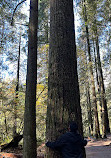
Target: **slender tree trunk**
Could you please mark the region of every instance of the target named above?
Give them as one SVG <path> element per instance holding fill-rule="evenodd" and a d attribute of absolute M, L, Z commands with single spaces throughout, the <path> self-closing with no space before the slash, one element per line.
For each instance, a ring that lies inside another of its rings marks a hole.
<path fill-rule="evenodd" d="M 100 137 L 99 120 L 98 118 L 97 103 L 96 96 L 95 87 L 94 78 L 92 64 L 91 56 L 90 49 L 89 33 L 88 29 L 87 20 L 87 14 L 86 9 L 85 0 L 84 1 L 84 17 L 86 30 L 86 34 L 88 49 L 89 62 L 89 66 L 91 77 L 92 88 L 93 102 L 94 106 L 95 120 L 95 136 L 96 138 Z"/>
<path fill-rule="evenodd" d="M 4 51 L 3 50 L 3 44 L 4 34 L 5 30 L 4 32 L 5 28 L 5 24 L 3 19 L 1 23 L 3 24 L 1 30 L 1 34 L 0 47 L 0 54 L 1 56 Z M 0 66 L 2 65 L 1 61 L 2 62 L 0 59 Z"/>
<path fill-rule="evenodd" d="M 98 68 L 100 79 L 101 93 L 101 98 L 102 106 L 103 120 L 103 137 L 106 137 L 106 133 L 109 133 L 110 132 L 109 123 L 108 113 L 107 106 L 106 97 L 104 84 L 103 75 L 101 63 L 99 49 L 99 45 L 98 36 L 96 36 L 96 44 L 97 54 Z"/>
<path fill-rule="evenodd" d="M 89 122 L 88 121 L 89 125 L 89 135 L 93 135 L 93 112 L 91 103 L 90 92 L 89 78 L 89 76 L 87 75 L 87 83 L 85 85 L 86 90 L 87 102 L 88 118 Z M 88 63 L 86 54 L 85 52 L 86 64 L 86 74 L 88 74 L 89 74 L 88 71 L 87 66 L 88 68 Z M 87 48 L 85 44 L 85 51 L 86 53 L 86 48 Z"/>
<path fill-rule="evenodd" d="M 13 138 L 16 136 L 17 132 L 17 110 L 18 102 L 19 88 L 19 77 L 20 63 L 20 54 L 21 40 L 21 36 L 20 34 L 19 45 L 19 51 L 18 58 L 17 71 L 17 77 L 16 86 L 15 95 L 15 99 L 14 112 L 14 121 L 13 134 Z"/>
<path fill-rule="evenodd" d="M 91 102 L 89 88 L 89 81 L 86 86 L 87 102 L 87 106 L 88 114 L 88 119 L 89 123 L 88 121 L 89 125 L 89 135 L 93 135 L 93 124 L 92 113 Z"/>
<path fill-rule="evenodd" d="M 37 153 L 36 152 L 37 145 L 36 142 L 36 93 L 37 75 L 37 35 L 38 17 L 38 1 L 36 0 L 31 0 L 30 3 L 30 11 L 29 28 L 28 45 L 28 52 L 27 69 L 26 87 L 25 105 L 24 123 L 24 133 L 23 138 L 24 136 L 23 151 L 23 157 L 26 158 L 36 158 Z"/>
<path fill-rule="evenodd" d="M 48 98 L 47 119 L 46 136 L 49 141 L 53 141 L 57 139 L 60 135 L 67 131 L 68 125 L 70 121 L 75 120 L 78 124 L 80 133 L 82 134 L 83 133 L 82 128 L 82 121 L 81 112 L 80 101 L 79 88 L 78 81 L 77 68 L 76 53 L 75 36 L 74 23 L 73 4 L 73 0 L 67 1 L 69 0 L 50 0 L 50 41 L 49 62 L 49 67 L 48 94 Z M 58 152 L 47 149 L 46 157 L 49 158 L 59 158 L 62 156 Z"/>
<path fill-rule="evenodd" d="M 8 133 L 7 124 L 7 118 L 5 112 L 4 113 L 5 121 L 4 119 L 5 127 L 5 132 L 8 137 Z"/>
<path fill-rule="evenodd" d="M 96 56 L 95 51 L 94 41 L 93 39 L 93 43 L 94 55 L 95 63 L 96 75 L 97 85 L 97 89 L 100 96 L 100 85 L 98 72 L 98 68 Z M 100 97 L 99 96 L 99 98 L 100 98 Z"/>

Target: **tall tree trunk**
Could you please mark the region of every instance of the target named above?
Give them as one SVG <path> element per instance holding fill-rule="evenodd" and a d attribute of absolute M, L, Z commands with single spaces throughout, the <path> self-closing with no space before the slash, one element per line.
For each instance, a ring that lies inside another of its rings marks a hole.
<path fill-rule="evenodd" d="M 95 136 L 96 138 L 100 137 L 99 121 L 98 117 L 97 104 L 96 96 L 95 87 L 94 78 L 92 64 L 91 56 L 90 47 L 89 34 L 87 22 L 87 14 L 86 9 L 85 0 L 84 1 L 84 17 L 86 30 L 86 34 L 87 42 L 88 50 L 89 62 L 89 66 L 91 77 L 92 88 L 93 102 L 94 106 L 95 120 Z"/>
<path fill-rule="evenodd" d="M 5 132 L 8 137 L 8 131 L 7 124 L 7 120 L 6 113 L 4 111 L 4 115 L 5 121 L 4 119 L 5 127 Z"/>
<path fill-rule="evenodd" d="M 98 94 L 98 98 L 97 99 L 99 100 L 99 104 L 100 108 L 99 107 L 100 111 L 100 115 L 101 119 L 100 121 L 101 121 L 100 124 L 103 130 L 103 123 L 102 119 L 103 120 L 102 116 L 103 118 L 102 113 L 102 107 L 101 94 L 100 80 L 100 78 L 98 73 L 98 69 L 97 58 L 95 52 L 95 46 L 94 41 L 93 39 L 93 44 L 94 54 L 95 64 L 96 74 L 97 88 Z"/>
<path fill-rule="evenodd" d="M 13 134 L 13 138 L 16 136 L 17 132 L 17 110 L 18 102 L 19 88 L 19 77 L 20 63 L 20 56 L 21 42 L 21 36 L 20 34 L 19 45 L 19 51 L 18 58 L 17 71 L 17 77 L 16 86 L 15 95 L 15 99 L 14 112 L 14 121 Z"/>
<path fill-rule="evenodd" d="M 99 74 L 100 78 L 99 76 L 100 80 L 101 92 L 101 98 L 102 106 L 103 120 L 103 137 L 106 137 L 106 133 L 109 133 L 110 132 L 109 123 L 108 113 L 107 106 L 106 97 L 104 84 L 103 75 L 101 63 L 99 49 L 99 43 L 97 33 L 96 36 L 96 44 L 97 54 L 98 68 Z"/>
<path fill-rule="evenodd" d="M 81 109 L 80 105 L 80 101 L 79 88 L 78 81 L 77 68 L 76 53 L 75 36 L 74 23 L 73 4 L 73 0 L 67 1 L 69 0 L 50 0 L 50 41 L 49 62 L 49 70 L 48 91 L 48 100 L 47 117 L 46 124 L 47 122 L 46 132 L 46 136 L 49 141 L 53 141 L 57 139 L 60 135 L 67 131 L 68 125 L 70 121 L 75 120 L 78 124 L 80 133 L 83 134 L 82 125 Z M 49 158 L 59 158 L 61 157 L 60 153 L 58 153 L 47 148 L 47 152 L 46 157 Z"/>
<path fill-rule="evenodd" d="M 88 117 L 89 123 L 88 121 L 89 125 L 89 135 L 93 135 L 93 112 L 91 103 L 90 92 L 89 78 L 89 75 L 87 75 L 86 81 L 87 79 L 87 81 L 85 85 L 86 90 L 87 102 Z M 88 71 L 87 66 L 88 68 L 88 62 L 86 52 L 85 54 L 86 62 L 85 66 L 86 64 L 85 68 L 86 70 L 86 74 L 89 74 Z M 86 51 L 87 48 L 85 44 L 85 46 L 85 53 L 87 50 Z"/>
<path fill-rule="evenodd" d="M 37 145 L 36 142 L 36 93 L 37 75 L 37 35 L 38 17 L 38 1 L 36 0 L 31 0 L 30 3 L 30 11 L 29 28 L 28 45 L 28 52 L 27 69 L 26 87 L 25 105 L 24 123 L 24 133 L 23 138 L 24 136 L 23 151 L 23 157 L 26 158 L 36 158 L 37 153 L 36 152 Z"/>
<path fill-rule="evenodd" d="M 93 122 L 92 113 L 91 102 L 89 88 L 89 82 L 87 82 L 86 88 L 87 100 L 87 104 L 88 116 L 89 130 L 89 135 L 93 135 Z"/>

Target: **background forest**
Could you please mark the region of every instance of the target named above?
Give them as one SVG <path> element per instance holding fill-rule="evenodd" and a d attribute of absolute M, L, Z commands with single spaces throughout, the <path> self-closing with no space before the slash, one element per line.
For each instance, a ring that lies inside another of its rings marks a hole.
<path fill-rule="evenodd" d="M 74 1 L 75 23 L 76 40 L 77 54 L 77 66 L 79 83 L 80 97 L 80 104 L 82 109 L 82 113 L 83 127 L 84 136 L 95 136 L 95 123 L 94 119 L 96 114 L 98 115 L 99 133 L 102 137 L 106 137 L 106 133 L 109 133 L 111 128 L 111 8 L 111 4 L 109 0 L 80 0 L 82 1 L 76 0 L 78 1 Z M 26 73 L 28 45 L 29 6 L 29 1 L 25 1 L 22 4 L 20 0 L 1 0 L 0 5 L 0 65 L 0 134 L 0 145 L 10 142 L 16 133 L 23 134 L 24 120 L 25 94 L 26 88 Z M 39 0 L 38 7 L 38 46 L 37 69 L 37 83 L 36 106 L 36 117 L 37 139 L 38 145 L 45 141 L 46 125 L 47 99 L 48 93 L 48 69 L 49 47 L 49 37 L 50 39 L 49 31 L 50 23 L 49 0 Z M 97 107 L 97 113 L 95 113 L 95 104 Z M 19 4 L 19 5 L 15 12 L 15 7 Z"/>

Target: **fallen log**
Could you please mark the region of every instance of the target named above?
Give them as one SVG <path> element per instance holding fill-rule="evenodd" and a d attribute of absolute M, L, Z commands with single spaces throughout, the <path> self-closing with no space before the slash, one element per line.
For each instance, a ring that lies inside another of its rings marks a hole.
<path fill-rule="evenodd" d="M 20 141 L 23 137 L 23 135 L 17 134 L 12 140 L 10 143 L 6 144 L 1 146 L 1 151 L 5 150 L 5 149 L 18 147 L 18 145 Z"/>

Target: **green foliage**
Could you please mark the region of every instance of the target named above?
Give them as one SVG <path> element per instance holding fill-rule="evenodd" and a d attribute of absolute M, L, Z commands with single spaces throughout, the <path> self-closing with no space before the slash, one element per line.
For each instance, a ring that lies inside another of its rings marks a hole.
<path fill-rule="evenodd" d="M 38 24 L 39 22 L 38 27 L 38 43 L 41 44 L 45 44 L 49 43 L 48 35 L 49 37 L 48 33 L 49 35 L 49 1 L 47 0 L 39 0 L 39 9 Z"/>
<path fill-rule="evenodd" d="M 16 82 L 14 81 L 7 81 L 0 83 L 2 84 L 1 89 L 2 87 L 0 102 L 1 100 L 0 109 L 0 131 L 1 143 L 7 143 L 12 139 L 13 133 L 13 126 L 14 114 L 15 98 L 15 92 Z M 19 94 L 18 102 L 19 102 L 17 106 L 17 128 L 18 126 L 17 131 L 18 133 L 21 132 L 23 133 L 23 129 L 22 128 L 23 124 L 20 122 L 23 122 L 24 108 L 24 104 L 25 94 L 23 88 L 20 90 L 22 90 Z"/>
<path fill-rule="evenodd" d="M 40 142 L 39 143 L 40 139 L 42 142 L 45 141 L 46 119 L 47 103 L 47 91 L 48 87 L 47 86 L 48 70 L 48 54 L 49 46 L 48 44 L 44 44 L 44 45 L 39 46 L 38 51 L 38 66 L 39 64 L 38 71 L 38 76 L 37 93 L 37 101 L 36 105 L 37 109 L 37 118 L 36 116 L 37 122 L 37 140 L 39 144 Z"/>

